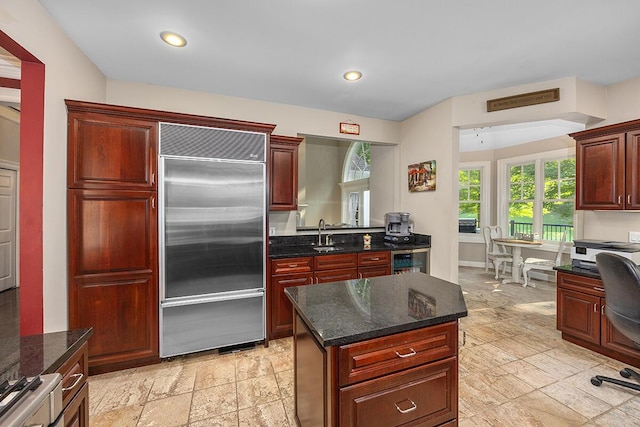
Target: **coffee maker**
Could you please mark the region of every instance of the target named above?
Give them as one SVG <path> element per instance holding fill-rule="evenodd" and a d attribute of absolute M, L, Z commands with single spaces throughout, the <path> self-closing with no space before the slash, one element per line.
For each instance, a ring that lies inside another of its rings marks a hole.
<path fill-rule="evenodd" d="M 410 214 L 405 212 L 390 212 L 385 214 L 385 228 L 386 234 L 384 239 L 388 242 L 395 243 L 414 243 L 414 237 L 412 234 L 412 225 L 409 219 Z"/>

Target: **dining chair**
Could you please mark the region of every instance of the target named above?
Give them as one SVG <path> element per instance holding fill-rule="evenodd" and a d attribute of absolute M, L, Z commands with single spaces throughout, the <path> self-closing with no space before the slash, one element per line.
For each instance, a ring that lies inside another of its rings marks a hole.
<path fill-rule="evenodd" d="M 544 259 L 531 257 L 524 260 L 524 263 L 522 271 L 524 278 L 524 282 L 523 287 L 529 286 L 535 287 L 534 283 L 529 281 L 529 270 L 554 271 L 554 267 L 560 265 L 562 254 L 566 246 L 566 231 L 563 231 L 556 256 L 554 260 Z"/>
<path fill-rule="evenodd" d="M 512 263 L 513 259 L 510 253 L 506 249 L 505 247 L 493 241 L 494 238 L 502 238 L 502 230 L 500 226 L 485 226 L 483 229 L 483 235 L 485 243 L 485 272 L 489 271 L 488 270 L 490 260 L 494 266 L 495 272 L 495 279 L 499 279 L 499 270 L 501 263 L 503 268 L 503 275 L 506 271 L 506 263 Z"/>

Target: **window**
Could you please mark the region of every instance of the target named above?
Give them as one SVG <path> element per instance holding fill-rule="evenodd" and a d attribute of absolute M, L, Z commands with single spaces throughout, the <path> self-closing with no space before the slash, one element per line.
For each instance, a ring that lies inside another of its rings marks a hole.
<path fill-rule="evenodd" d="M 489 187 L 490 183 L 489 176 L 490 162 L 469 162 L 467 163 L 461 163 L 459 169 L 459 208 L 458 219 L 459 231 L 462 235 L 479 234 L 482 226 L 488 225 L 489 209 L 488 197 L 490 192 Z"/>
<path fill-rule="evenodd" d="M 370 144 L 365 142 L 357 142 L 355 141 L 351 143 L 344 160 L 342 178 L 343 176 L 343 182 L 339 184 L 341 188 L 341 218 L 342 222 L 354 226 L 369 226 L 370 212 L 369 200 L 370 192 L 369 187 L 370 165 Z"/>
<path fill-rule="evenodd" d="M 568 241 L 574 238 L 575 154 L 567 149 L 513 159 L 498 160 L 499 172 L 498 193 L 506 203 L 499 205 L 504 207 L 498 213 L 500 222 L 512 237 L 518 233 L 537 234 L 545 241 L 559 241 L 566 230 Z"/>
<path fill-rule="evenodd" d="M 464 169 L 459 171 L 459 232 L 464 233 L 476 233 L 478 225 L 480 224 L 481 216 L 480 207 L 481 209 L 481 169 L 476 168 L 472 169 Z"/>

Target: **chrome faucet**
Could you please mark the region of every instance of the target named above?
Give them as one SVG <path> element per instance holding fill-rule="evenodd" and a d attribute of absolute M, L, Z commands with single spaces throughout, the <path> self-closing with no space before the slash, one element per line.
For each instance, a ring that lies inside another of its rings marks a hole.
<path fill-rule="evenodd" d="M 326 229 L 324 219 L 321 218 L 319 221 L 318 228 L 318 246 L 322 246 L 322 230 Z"/>

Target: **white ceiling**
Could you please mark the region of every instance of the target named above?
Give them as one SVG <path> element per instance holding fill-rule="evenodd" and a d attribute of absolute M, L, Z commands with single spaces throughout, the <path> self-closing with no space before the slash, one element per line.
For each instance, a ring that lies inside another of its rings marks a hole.
<path fill-rule="evenodd" d="M 39 0 L 70 37 L 108 78 L 167 86 L 322 109 L 356 115 L 393 120 L 403 120 L 449 97 L 510 86 L 574 76 L 592 82 L 606 85 L 640 75 L 640 26 L 637 22 L 640 11 L 640 0 L 402 0 L 181 0 Z M 180 50 L 161 43 L 159 33 L 165 30 L 175 31 L 187 37 L 188 45 Z M 358 83 L 342 80 L 343 72 L 352 69 L 362 70 L 364 76 Z"/>

